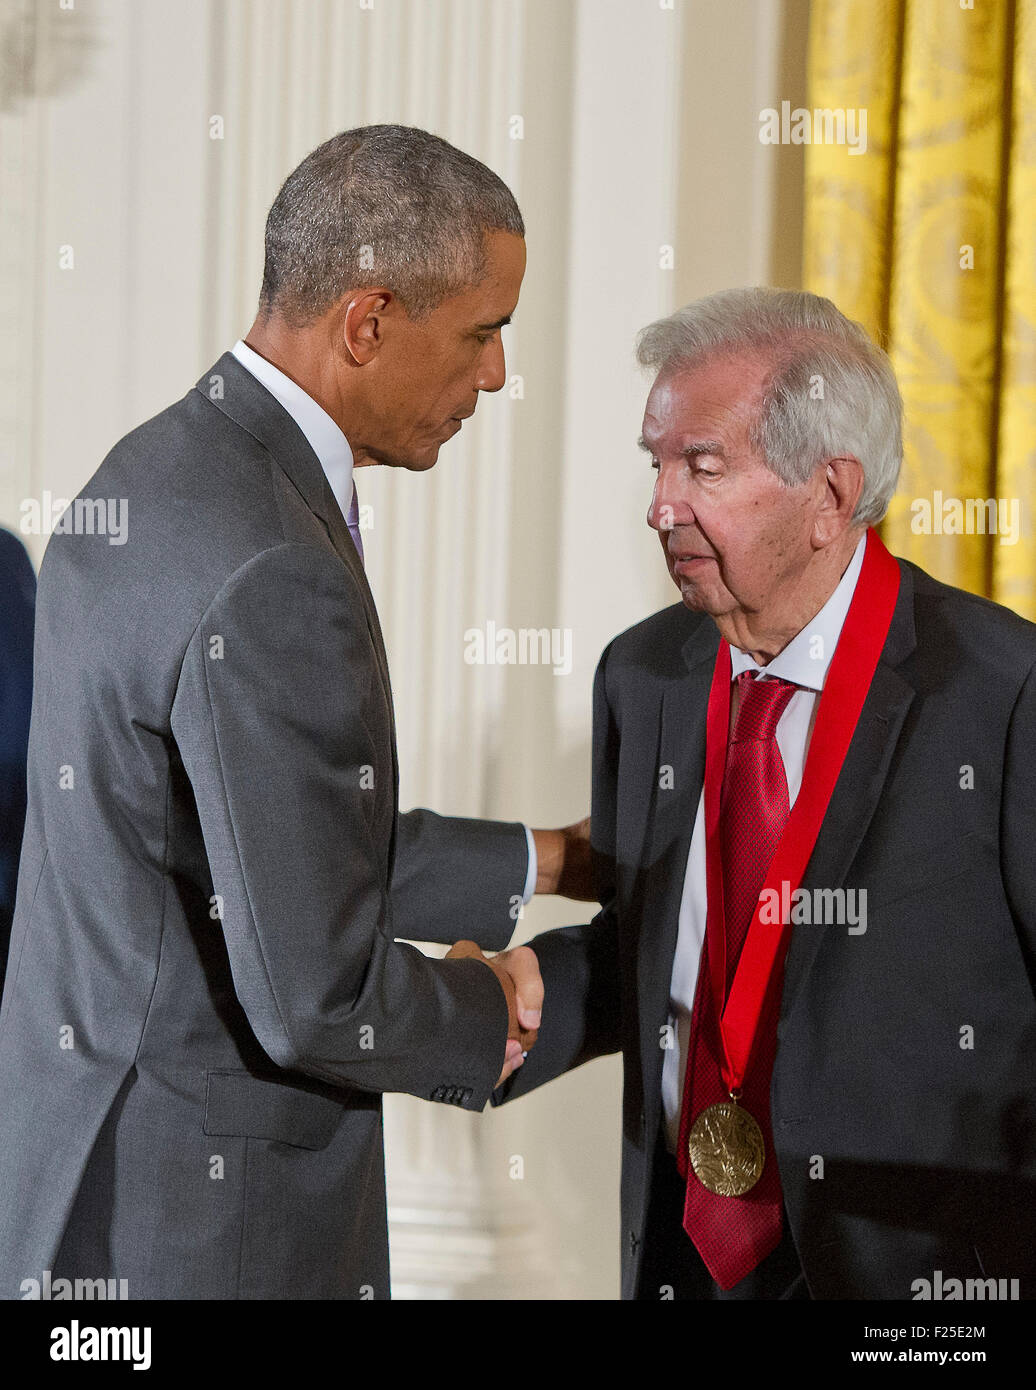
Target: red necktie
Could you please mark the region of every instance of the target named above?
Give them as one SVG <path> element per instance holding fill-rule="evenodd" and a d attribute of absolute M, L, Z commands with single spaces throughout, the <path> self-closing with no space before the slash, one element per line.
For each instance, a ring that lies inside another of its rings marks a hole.
<path fill-rule="evenodd" d="M 710 981 L 707 940 L 702 950 L 692 1016 L 679 1145 L 678 1167 L 688 1176 L 683 1225 L 713 1277 L 724 1291 L 733 1287 L 780 1243 L 782 1194 L 770 1123 L 769 1091 L 776 1048 L 776 1024 L 779 1011 L 780 979 L 772 979 L 740 1100 L 762 1129 L 766 1150 L 763 1173 L 755 1186 L 739 1198 L 711 1194 L 694 1174 L 686 1157 L 691 1123 L 708 1105 L 730 1098 L 721 1073 L 722 1051 Z M 775 678 L 757 678 L 748 670 L 737 678 L 740 701 L 727 752 L 721 798 L 719 827 L 722 862 L 726 943 L 726 986 L 728 991 L 766 875 L 789 814 L 787 779 L 775 736 L 777 723 L 796 686 Z"/>

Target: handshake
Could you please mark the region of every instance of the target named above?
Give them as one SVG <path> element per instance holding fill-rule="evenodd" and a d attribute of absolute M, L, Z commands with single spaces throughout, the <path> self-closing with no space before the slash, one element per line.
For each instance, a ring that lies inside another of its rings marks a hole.
<path fill-rule="evenodd" d="M 505 994 L 508 1008 L 508 1038 L 503 1069 L 495 1086 L 501 1085 L 524 1061 L 525 1054 L 535 1043 L 541 1018 L 544 990 L 537 957 L 529 946 L 519 946 L 487 958 L 473 941 L 459 941 L 449 950 L 447 958 L 474 958 L 480 960 L 494 972 Z"/>
<path fill-rule="evenodd" d="M 496 1084 L 500 1085 L 523 1064 L 526 1052 L 535 1044 L 541 1019 L 544 989 L 536 954 L 530 947 L 522 945 L 487 958 L 473 941 L 461 940 L 450 949 L 446 958 L 477 958 L 494 971 L 507 999 L 509 1026 L 503 1070 Z M 584 901 L 595 901 L 590 836 L 591 822 L 588 818 L 559 830 L 533 830 L 537 867 L 536 892 L 557 895 Z"/>

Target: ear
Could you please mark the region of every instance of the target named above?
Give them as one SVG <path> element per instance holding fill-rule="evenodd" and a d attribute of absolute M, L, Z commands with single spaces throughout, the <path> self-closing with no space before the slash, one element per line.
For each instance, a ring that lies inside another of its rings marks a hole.
<path fill-rule="evenodd" d="M 855 457 L 848 455 L 829 459 L 822 465 L 824 485 L 819 509 L 814 519 L 814 539 L 819 547 L 827 546 L 849 527 L 863 489 L 863 467 Z"/>
<path fill-rule="evenodd" d="M 343 298 L 339 325 L 340 341 L 357 364 L 363 366 L 375 357 L 383 344 L 387 319 L 399 310 L 398 302 L 392 292 L 381 286 L 356 292 Z"/>

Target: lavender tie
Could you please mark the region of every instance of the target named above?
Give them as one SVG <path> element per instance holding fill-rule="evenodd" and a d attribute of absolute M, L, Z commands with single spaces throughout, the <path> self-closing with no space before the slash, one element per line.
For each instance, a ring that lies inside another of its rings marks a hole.
<path fill-rule="evenodd" d="M 364 563 L 364 555 L 363 546 L 360 534 L 358 496 L 354 482 L 351 502 L 346 519 L 346 523 L 362 564 Z"/>

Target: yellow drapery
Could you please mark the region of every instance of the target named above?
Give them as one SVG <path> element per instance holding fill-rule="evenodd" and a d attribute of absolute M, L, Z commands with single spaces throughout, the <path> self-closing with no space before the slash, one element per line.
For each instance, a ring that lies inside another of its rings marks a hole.
<path fill-rule="evenodd" d="M 861 322 L 888 348 L 905 399 L 905 458 L 900 484 L 882 529 L 889 547 L 945 581 L 990 597 L 1036 620 L 1036 552 L 1031 514 L 1036 481 L 1036 0 L 842 0 L 812 0 L 808 65 L 809 109 L 867 111 L 867 152 L 851 154 L 849 144 L 812 143 L 806 149 L 803 283 Z"/>

